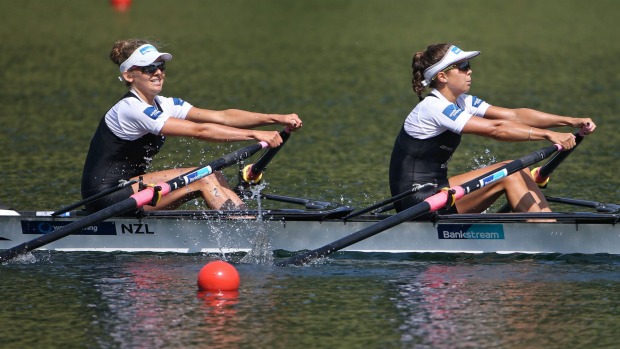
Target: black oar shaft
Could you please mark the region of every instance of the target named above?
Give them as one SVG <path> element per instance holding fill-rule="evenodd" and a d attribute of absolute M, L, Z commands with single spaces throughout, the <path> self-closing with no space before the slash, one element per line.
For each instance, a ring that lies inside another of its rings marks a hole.
<path fill-rule="evenodd" d="M 43 235 L 9 249 L 0 252 L 0 262 L 4 262 L 17 256 L 53 242 L 72 233 L 97 224 L 111 217 L 122 214 L 133 209 L 137 209 L 136 199 L 130 197 L 120 202 L 81 219 L 77 220 Z"/>
<path fill-rule="evenodd" d="M 218 171 L 235 163 L 251 156 L 266 146 L 266 143 L 261 142 L 261 143 L 254 144 L 225 155 L 218 159 L 213 161 L 207 165 L 197 169 L 188 172 L 176 178 L 174 178 L 166 182 L 171 188 L 171 191 L 191 183 L 215 171 Z"/>
<path fill-rule="evenodd" d="M 430 211 L 431 206 L 427 202 L 423 202 L 398 213 L 354 233 L 316 249 L 303 254 L 296 255 L 281 263 L 276 263 L 280 266 L 293 265 L 301 265 L 307 263 L 311 260 L 324 257 L 337 251 L 373 236 L 397 225 L 404 222 L 415 218 Z"/>
<path fill-rule="evenodd" d="M 556 145 L 552 145 L 540 149 L 524 156 L 518 159 L 514 160 L 492 172 L 486 174 L 460 185 L 466 194 L 471 192 L 505 177 L 511 174 L 519 171 L 536 163 L 545 159 L 557 151 L 560 147 Z"/>
<path fill-rule="evenodd" d="M 261 193 L 261 197 L 268 200 L 276 201 L 295 204 L 303 205 L 307 208 L 312 209 L 325 209 L 330 206 L 335 206 L 332 202 L 320 201 L 312 200 L 304 198 L 300 198 L 271 194 Z"/>
<path fill-rule="evenodd" d="M 546 199 L 550 202 L 552 202 L 576 206 L 592 208 L 599 212 L 612 213 L 618 213 L 620 210 L 620 205 L 611 203 L 605 203 L 587 200 L 578 199 L 570 198 L 563 198 L 550 196 L 546 196 Z"/>
<path fill-rule="evenodd" d="M 413 187 L 412 189 L 402 193 L 396 195 L 390 198 L 374 204 L 370 206 L 355 212 L 353 212 L 346 216 L 342 218 L 345 221 L 351 218 L 353 218 L 369 212 L 392 203 L 393 203 L 406 197 L 414 194 L 425 187 L 433 185 L 433 184 L 430 183 L 426 184 Z"/>
<path fill-rule="evenodd" d="M 294 264 L 299 265 L 306 263 L 313 259 L 324 257 L 358 242 L 368 238 L 406 221 L 416 218 L 426 213 L 435 211 L 446 205 L 449 198 L 447 192 L 440 192 L 428 198 L 424 201 L 361 230 L 314 250 L 294 256 L 284 261 L 276 264 L 283 266 Z M 452 188 L 456 192 L 455 199 L 502 179 L 548 157 L 561 147 L 553 145 L 541 149 L 524 156 L 507 164 L 463 184 Z"/>
<path fill-rule="evenodd" d="M 107 189 L 85 199 L 70 205 L 64 207 L 56 211 L 51 214 L 53 216 L 57 216 L 70 211 L 71 210 L 96 200 L 102 197 L 122 189 L 126 187 L 134 184 L 138 182 L 137 180 L 129 180 L 131 181 L 126 181 L 118 185 L 118 186 Z"/>

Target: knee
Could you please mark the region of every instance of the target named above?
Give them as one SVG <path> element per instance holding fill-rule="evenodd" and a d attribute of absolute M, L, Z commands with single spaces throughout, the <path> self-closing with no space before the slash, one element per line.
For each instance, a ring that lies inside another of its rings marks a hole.
<path fill-rule="evenodd" d="M 527 169 L 523 169 L 510 175 L 506 177 L 503 181 L 505 183 L 504 187 L 509 187 L 517 185 L 522 185 L 527 183 L 527 178 L 531 179 L 531 175 L 529 171 Z"/>

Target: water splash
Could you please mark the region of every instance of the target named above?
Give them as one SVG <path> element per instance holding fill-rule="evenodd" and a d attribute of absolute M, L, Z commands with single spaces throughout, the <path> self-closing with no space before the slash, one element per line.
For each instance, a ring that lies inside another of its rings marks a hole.
<path fill-rule="evenodd" d="M 6 261 L 1 265 L 20 264 L 34 264 L 40 262 L 49 262 L 51 261 L 49 253 L 47 254 L 42 254 L 37 257 L 31 251 L 26 253 L 20 254 L 10 260 Z"/>
<path fill-rule="evenodd" d="M 497 159 L 495 155 L 491 154 L 491 152 L 488 148 L 484 149 L 483 154 L 478 154 L 475 151 L 471 159 L 472 163 L 470 165 L 471 170 L 473 170 L 481 168 L 488 166 L 497 162 Z"/>
<path fill-rule="evenodd" d="M 274 259 L 269 235 L 264 225 L 260 224 L 255 234 L 250 240 L 252 244 L 252 248 L 240 261 L 240 263 L 253 264 L 268 265 L 272 265 Z"/>
<path fill-rule="evenodd" d="M 240 263 L 255 264 L 265 264 L 269 265 L 273 264 L 274 256 L 273 258 L 272 248 L 268 232 L 264 224 L 256 224 L 257 229 L 254 236 L 249 240 L 252 244 L 252 249 L 241 259 Z M 250 187 L 251 194 L 250 199 L 257 199 L 258 214 L 256 218 L 257 222 L 261 222 L 263 213 L 262 208 L 261 191 L 268 185 L 264 181 L 263 183 Z"/>

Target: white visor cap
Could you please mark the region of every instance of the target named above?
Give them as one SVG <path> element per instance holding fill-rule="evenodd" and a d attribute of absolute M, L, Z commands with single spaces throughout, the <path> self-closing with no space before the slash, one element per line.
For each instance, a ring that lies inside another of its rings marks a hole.
<path fill-rule="evenodd" d="M 424 72 L 424 76 L 425 80 L 421 81 L 424 86 L 428 86 L 436 75 L 444 69 L 454 63 L 470 59 L 479 55 L 481 51 L 462 51 L 459 47 L 452 45 L 449 49 L 445 55 L 440 61 L 426 69 Z"/>
<path fill-rule="evenodd" d="M 161 58 L 165 61 L 168 61 L 172 59 L 172 55 L 168 53 L 160 53 L 153 45 L 149 44 L 144 44 L 136 49 L 129 58 L 122 63 L 119 68 L 121 73 L 128 71 L 131 67 L 136 66 L 146 66 L 151 64 L 157 60 L 157 59 Z"/>

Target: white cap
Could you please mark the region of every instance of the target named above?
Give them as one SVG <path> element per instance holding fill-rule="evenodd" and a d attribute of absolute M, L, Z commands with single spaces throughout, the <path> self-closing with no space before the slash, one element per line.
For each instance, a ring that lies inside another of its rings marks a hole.
<path fill-rule="evenodd" d="M 168 53 L 160 53 L 153 45 L 149 44 L 144 44 L 136 49 L 128 59 L 123 62 L 120 66 L 120 72 L 122 73 L 129 70 L 132 66 L 146 66 L 151 64 L 157 60 L 157 59 L 161 58 L 165 61 L 168 61 L 172 59 L 172 55 Z"/>
<path fill-rule="evenodd" d="M 424 86 L 428 86 L 436 75 L 444 69 L 454 63 L 470 59 L 479 55 L 481 51 L 463 51 L 456 46 L 452 45 L 447 52 L 443 58 L 438 62 L 428 68 L 424 72 L 424 76 L 425 80 L 421 81 Z"/>

